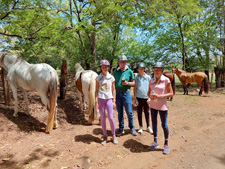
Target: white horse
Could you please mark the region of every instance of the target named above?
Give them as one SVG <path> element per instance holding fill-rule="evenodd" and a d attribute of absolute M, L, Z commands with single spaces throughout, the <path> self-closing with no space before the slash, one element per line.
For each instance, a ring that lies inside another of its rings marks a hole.
<path fill-rule="evenodd" d="M 57 127 L 56 111 L 57 101 L 57 91 L 58 77 L 57 73 L 54 68 L 49 65 L 44 63 L 40 64 L 30 64 L 18 56 L 0 52 L 0 65 L 8 72 L 7 76 L 12 90 L 15 101 L 15 105 L 13 117 L 18 117 L 18 107 L 17 88 L 20 87 L 23 89 L 24 97 L 26 104 L 26 109 L 25 113 L 29 115 L 28 99 L 26 90 L 29 91 L 37 91 L 39 94 L 43 103 L 47 108 L 49 112 L 48 122 L 46 128 L 46 132 L 49 133 L 52 129 Z M 49 98 L 48 96 L 49 93 Z"/>
<path fill-rule="evenodd" d="M 75 65 L 75 69 L 76 73 L 75 76 L 75 80 L 76 86 L 79 92 L 78 91 L 78 95 L 80 103 L 80 109 L 83 110 L 85 109 L 85 102 L 88 103 L 88 111 L 89 119 L 88 124 L 92 124 L 93 121 L 96 116 L 95 103 L 95 94 L 96 82 L 96 78 L 98 75 L 97 73 L 91 70 L 84 70 L 79 63 L 76 63 Z M 82 100 L 82 93 L 84 98 Z"/>

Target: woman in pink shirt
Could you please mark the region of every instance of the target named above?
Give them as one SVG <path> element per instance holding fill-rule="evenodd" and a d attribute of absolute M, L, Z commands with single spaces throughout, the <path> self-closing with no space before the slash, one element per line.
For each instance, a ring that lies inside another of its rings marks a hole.
<path fill-rule="evenodd" d="M 166 98 L 174 96 L 173 95 L 173 91 L 171 85 L 171 83 L 169 79 L 163 75 L 163 72 L 164 66 L 162 62 L 156 62 L 156 63 L 153 68 L 154 70 L 154 77 L 150 79 L 148 95 L 149 97 L 148 102 L 150 105 L 151 112 L 151 116 L 153 128 L 154 141 L 148 149 L 153 150 L 160 146 L 159 145 L 157 141 L 157 115 L 159 111 L 159 113 L 162 125 L 163 131 L 164 129 L 164 134 L 165 140 L 163 154 L 168 154 L 169 152 L 168 139 L 169 135 L 169 131 L 167 123 L 168 110 L 167 105 Z"/>

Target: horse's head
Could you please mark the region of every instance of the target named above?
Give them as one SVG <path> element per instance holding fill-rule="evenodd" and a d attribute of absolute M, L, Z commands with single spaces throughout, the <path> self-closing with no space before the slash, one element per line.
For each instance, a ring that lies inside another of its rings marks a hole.
<path fill-rule="evenodd" d="M 7 72 L 9 68 L 13 66 L 12 65 L 16 63 L 18 59 L 19 58 L 15 55 L 12 55 L 8 53 L 4 52 L 1 52 L 0 55 L 0 66 L 3 67 Z"/>
<path fill-rule="evenodd" d="M 172 70 L 173 73 L 175 73 L 179 70 L 178 69 L 177 67 L 173 67 Z"/>
<path fill-rule="evenodd" d="M 84 70 L 80 64 L 81 63 L 76 63 L 74 69 L 75 67 L 75 71 L 76 73 Z"/>
<path fill-rule="evenodd" d="M 5 56 L 7 53 L 3 52 L 5 53 L 1 52 L 0 53 L 0 66 L 3 66 L 3 64 Z"/>

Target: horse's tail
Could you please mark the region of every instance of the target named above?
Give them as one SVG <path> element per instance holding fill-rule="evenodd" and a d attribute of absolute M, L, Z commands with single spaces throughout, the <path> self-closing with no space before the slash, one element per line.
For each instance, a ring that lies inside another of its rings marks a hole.
<path fill-rule="evenodd" d="M 91 115 L 92 120 L 96 119 L 97 115 L 95 108 L 94 110 L 95 102 L 95 94 L 96 82 L 96 78 L 95 73 L 93 73 L 90 80 L 89 96 L 89 118 Z"/>
<path fill-rule="evenodd" d="M 204 91 L 207 95 L 209 91 L 209 83 L 208 76 L 206 74 L 203 81 L 204 89 Z"/>
<path fill-rule="evenodd" d="M 173 95 L 175 95 L 175 91 L 176 87 L 175 82 L 175 75 L 173 73 L 173 79 L 171 83 L 173 92 Z"/>
<path fill-rule="evenodd" d="M 56 117 L 56 113 L 57 99 L 57 88 L 58 80 L 58 76 L 56 73 L 55 77 L 51 72 L 51 76 L 52 76 L 50 81 L 49 88 L 49 92 L 50 96 L 49 103 L 50 106 L 49 111 L 48 124 L 47 122 L 46 132 L 50 132 L 55 126 L 54 127 L 54 122 Z"/>

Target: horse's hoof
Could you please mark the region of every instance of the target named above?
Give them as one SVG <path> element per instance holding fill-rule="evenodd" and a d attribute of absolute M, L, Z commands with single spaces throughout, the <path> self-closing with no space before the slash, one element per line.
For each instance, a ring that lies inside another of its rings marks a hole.
<path fill-rule="evenodd" d="M 13 116 L 14 117 L 18 117 L 18 113 L 14 113 Z"/>
<path fill-rule="evenodd" d="M 88 121 L 88 125 L 92 125 L 92 122 L 94 121 L 90 120 Z"/>
<path fill-rule="evenodd" d="M 57 129 L 58 128 L 58 124 L 59 123 L 55 122 L 54 123 L 53 129 Z"/>

